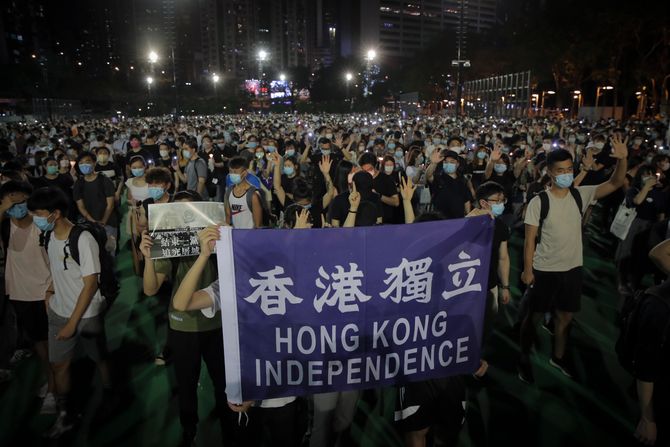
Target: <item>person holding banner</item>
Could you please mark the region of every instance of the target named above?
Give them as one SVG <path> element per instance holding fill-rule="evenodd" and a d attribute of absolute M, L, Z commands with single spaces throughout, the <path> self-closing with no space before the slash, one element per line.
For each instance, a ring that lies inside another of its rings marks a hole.
<path fill-rule="evenodd" d="M 250 401 L 239 403 L 228 402 L 228 407 L 233 411 L 239 414 L 238 425 L 241 429 L 235 432 L 235 436 L 244 433 L 244 443 L 239 445 L 251 446 L 259 444 L 264 426 L 269 432 L 272 445 L 283 446 L 297 445 L 301 437 L 297 429 L 298 404 L 295 397 L 267 399 L 257 403 Z M 215 244 L 220 237 L 219 226 L 211 226 L 206 228 L 199 233 L 200 247 L 200 253 L 182 279 L 172 297 L 172 306 L 177 311 L 191 314 L 200 313 L 209 318 L 214 318 L 220 324 L 222 318 L 218 315 L 221 311 L 219 281 L 210 281 L 208 286 L 202 287 L 210 279 L 206 275 Z M 219 329 L 217 337 L 222 340 L 221 333 Z M 242 442 L 242 438 L 236 438 L 236 442 Z M 220 378 L 226 377 L 222 372 Z M 223 352 L 220 359 L 223 363 Z"/>
<path fill-rule="evenodd" d="M 178 388 L 180 420 L 183 430 L 181 446 L 192 446 L 197 433 L 198 415 L 198 400 L 197 393 L 201 364 L 204 360 L 214 386 L 217 410 L 224 436 L 230 432 L 236 440 L 239 434 L 234 418 L 227 406 L 227 400 L 225 392 L 225 373 L 220 312 L 216 311 L 206 315 L 202 312 L 173 307 L 171 298 L 168 315 L 169 319 L 168 345 L 174 365 Z M 174 295 L 192 266 L 200 260 L 204 260 L 198 284 L 200 288 L 204 288 L 212 282 L 216 276 L 214 266 L 206 252 L 198 257 L 187 257 L 172 259 L 151 260 L 152 239 L 148 232 L 143 232 L 140 249 L 145 259 L 143 277 L 143 291 L 146 296 L 155 296 L 165 282 L 171 282 L 171 295 Z M 197 194 L 182 192 L 174 196 L 177 202 L 201 201 Z"/>

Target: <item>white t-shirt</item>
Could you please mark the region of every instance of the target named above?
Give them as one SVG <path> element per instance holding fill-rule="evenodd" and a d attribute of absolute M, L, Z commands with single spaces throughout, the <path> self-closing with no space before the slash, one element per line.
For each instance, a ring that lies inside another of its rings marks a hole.
<path fill-rule="evenodd" d="M 58 315 L 64 318 L 69 318 L 73 312 L 80 294 L 84 286 L 83 277 L 100 273 L 99 251 L 98 244 L 90 233 L 86 231 L 81 233 L 78 243 L 80 262 L 79 266 L 72 258 L 69 249 L 67 259 L 65 259 L 65 245 L 67 240 L 58 240 L 52 232 L 48 247 L 48 255 L 55 293 L 49 301 L 50 308 Z M 101 312 L 104 299 L 97 290 L 82 318 L 92 318 Z"/>
<path fill-rule="evenodd" d="M 148 183 L 143 186 L 135 186 L 133 182 L 134 178 L 129 178 L 125 184 L 130 191 L 133 200 L 138 201 L 143 201 L 149 198 L 148 187 Z"/>
<path fill-rule="evenodd" d="M 234 191 L 231 191 L 229 198 L 229 204 L 231 212 L 231 222 L 234 229 L 254 229 L 253 211 L 249 209 L 246 196 L 249 192 L 248 189 L 242 197 L 236 197 Z"/>
<path fill-rule="evenodd" d="M 14 222 L 10 220 L 10 235 L 5 272 L 5 279 L 6 293 L 11 300 L 22 301 L 42 301 L 51 281 L 51 273 L 49 267 L 49 263 L 46 252 L 39 244 L 40 230 L 32 224 L 25 228 L 18 227 Z"/>
<path fill-rule="evenodd" d="M 208 287 L 202 290 L 204 292 L 209 296 L 212 302 L 212 306 L 201 310 L 203 315 L 208 318 L 212 318 L 221 310 L 220 303 L 220 297 L 219 280 L 216 280 Z M 262 408 L 279 408 L 291 403 L 296 400 L 296 397 L 286 397 L 282 398 L 278 398 L 262 400 L 260 403 L 256 403 L 256 406 L 260 406 Z"/>
<path fill-rule="evenodd" d="M 533 263 L 533 269 L 544 272 L 565 272 L 583 265 L 582 222 L 577 204 L 572 194 L 568 192 L 563 198 L 558 198 L 548 190 L 549 204 L 549 212 L 542 225 L 540 241 L 536 248 Z M 528 204 L 525 220 L 525 224 L 539 227 L 539 223 L 541 212 L 541 202 L 539 196 L 535 196 Z M 598 185 L 590 186 L 576 187 L 582 198 L 582 214 L 593 200 Z"/>

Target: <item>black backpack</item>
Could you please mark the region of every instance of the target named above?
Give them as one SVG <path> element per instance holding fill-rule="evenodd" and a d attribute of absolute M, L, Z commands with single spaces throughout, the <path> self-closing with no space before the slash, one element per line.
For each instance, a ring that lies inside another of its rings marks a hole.
<path fill-rule="evenodd" d="M 538 231 L 537 236 L 536 243 L 540 243 L 542 229 L 544 220 L 548 217 L 549 210 L 550 206 L 548 191 L 545 190 L 537 194 L 540 200 L 540 215 Z M 581 195 L 575 187 L 571 187 L 569 190 L 575 201 L 579 209 L 580 216 L 583 220 L 583 203 Z"/>
<path fill-rule="evenodd" d="M 69 255 L 77 264 L 81 264 L 78 249 L 78 244 L 79 238 L 84 231 L 89 232 L 98 244 L 101 271 L 98 280 L 99 290 L 102 296 L 106 297 L 108 308 L 118 296 L 119 288 L 119 283 L 115 273 L 114 260 L 106 249 L 107 235 L 104 227 L 100 224 L 89 222 L 85 222 L 74 225 L 70 232 L 68 239 L 65 245 L 65 255 L 64 262 L 67 271 L 67 265 L 66 261 Z M 47 251 L 52 231 L 42 233 L 41 243 Z"/>
<path fill-rule="evenodd" d="M 649 293 L 650 289 L 638 291 L 625 297 L 618 321 L 620 329 L 620 333 L 615 345 L 615 350 L 620 365 L 630 374 L 635 375 L 637 367 L 637 358 L 636 354 L 638 343 L 638 337 L 640 329 L 643 305 L 650 300 L 660 300 L 667 306 L 670 314 L 670 297 L 663 298 Z M 662 352 L 664 351 L 670 341 L 670 317 L 663 330 L 661 340 L 659 340 Z"/>
<path fill-rule="evenodd" d="M 250 185 L 245 194 L 247 205 L 249 210 L 253 210 L 252 204 L 253 194 L 258 194 L 262 210 L 262 226 L 265 228 L 273 226 L 276 222 L 276 217 L 273 216 L 266 201 L 263 196 L 262 191 L 251 185 Z M 230 196 L 234 188 L 233 186 L 226 188 L 224 199 L 224 203 L 230 203 Z"/>

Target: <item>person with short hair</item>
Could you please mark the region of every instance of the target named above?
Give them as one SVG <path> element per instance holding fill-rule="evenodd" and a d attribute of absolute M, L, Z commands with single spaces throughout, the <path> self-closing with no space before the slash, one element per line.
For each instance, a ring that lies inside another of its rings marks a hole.
<path fill-rule="evenodd" d="M 96 362 L 107 399 L 111 385 L 106 359 L 104 322 L 101 315 L 104 307 L 104 300 L 98 288 L 98 277 L 101 269 L 98 243 L 88 231 L 81 232 L 78 242 L 79 263 L 75 262 L 68 250 L 69 237 L 74 225 L 67 217 L 69 201 L 61 189 L 47 187 L 36 190 L 29 198 L 27 204 L 32 216 L 33 222 L 41 231 L 50 233 L 47 250 L 53 287 L 46 294 L 48 322 L 48 344 L 49 358 L 53 370 L 56 401 L 59 413 L 55 423 L 47 433 L 47 437 L 55 439 L 74 427 L 74 415 L 68 398 L 71 390 L 70 366 L 76 349 L 80 346 L 92 360 Z"/>

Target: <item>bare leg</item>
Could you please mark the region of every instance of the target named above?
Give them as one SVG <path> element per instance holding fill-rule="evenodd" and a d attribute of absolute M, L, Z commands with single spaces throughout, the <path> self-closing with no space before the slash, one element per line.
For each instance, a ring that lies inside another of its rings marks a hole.
<path fill-rule="evenodd" d="M 573 317 L 573 313 L 570 312 L 556 311 L 556 318 L 554 334 L 554 356 L 560 360 L 564 357 L 566 348 L 568 333 L 568 329 Z"/>

